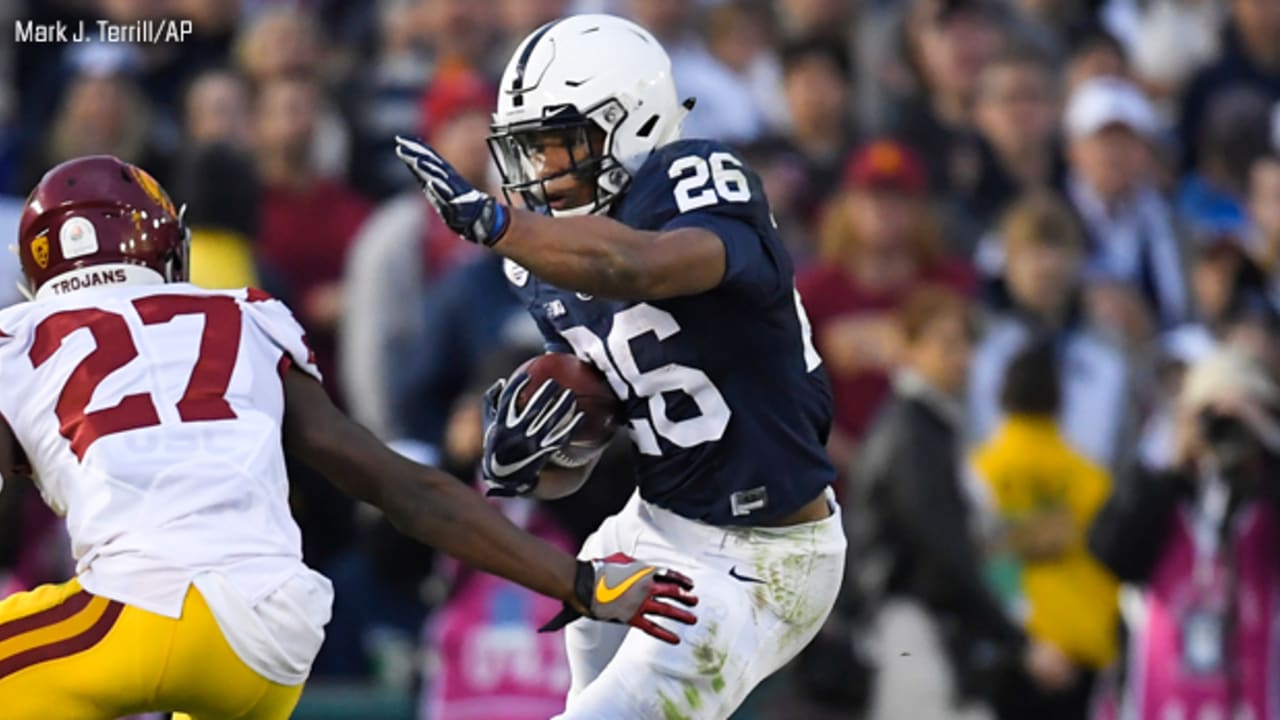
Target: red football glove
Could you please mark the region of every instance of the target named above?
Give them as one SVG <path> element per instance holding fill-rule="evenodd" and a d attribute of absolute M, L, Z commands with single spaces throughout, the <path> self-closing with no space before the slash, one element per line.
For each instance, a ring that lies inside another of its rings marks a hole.
<path fill-rule="evenodd" d="M 698 598 L 688 592 L 693 589 L 693 582 L 681 573 L 640 562 L 620 552 L 606 558 L 579 562 L 575 579 L 575 597 L 582 607 L 588 608 L 587 617 L 603 621 L 631 625 L 658 639 L 671 644 L 679 644 L 679 637 L 674 633 L 654 623 L 650 616 L 661 616 L 689 625 L 696 624 L 696 616 L 674 604 L 679 603 L 688 607 L 696 606 Z M 562 612 L 538 630 L 545 632 L 556 631 L 583 615 L 566 603 Z"/>

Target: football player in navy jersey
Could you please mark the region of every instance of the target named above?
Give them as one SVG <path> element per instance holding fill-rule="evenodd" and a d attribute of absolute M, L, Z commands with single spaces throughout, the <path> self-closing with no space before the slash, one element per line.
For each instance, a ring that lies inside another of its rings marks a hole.
<path fill-rule="evenodd" d="M 760 180 L 727 146 L 712 140 L 680 139 L 681 123 L 694 103 L 678 101 L 667 54 L 649 32 L 624 19 L 605 15 L 579 15 L 547 23 L 521 42 L 503 75 L 490 145 L 504 182 L 507 205 L 467 183 L 448 162 L 420 141 L 399 138 L 397 152 L 421 182 L 428 199 L 454 231 L 505 256 L 506 276 L 543 331 L 548 351 L 571 353 L 600 369 L 625 409 L 626 428 L 638 451 L 638 493 L 585 542 L 584 558 L 621 553 L 686 572 L 699 586 L 702 611 L 697 625 L 677 628 L 677 645 L 588 619 L 569 624 L 567 639 L 573 682 L 563 718 L 727 718 L 756 684 L 794 657 L 815 635 L 833 606 L 843 572 L 845 541 L 830 486 L 835 474 L 824 448 L 832 416 L 831 394 L 794 283 L 793 265 L 776 232 Z M 558 412 L 574 403 L 572 392 L 549 380 L 517 406 L 527 376 L 497 382 L 486 396 L 483 474 L 492 493 L 557 496 L 591 468 L 564 468 L 559 454 L 581 413 Z M 566 420 L 550 427 L 533 422 L 550 407 Z M 593 589 L 607 597 L 623 585 Z M 558 626 L 575 616 L 568 611 L 551 624 Z"/>

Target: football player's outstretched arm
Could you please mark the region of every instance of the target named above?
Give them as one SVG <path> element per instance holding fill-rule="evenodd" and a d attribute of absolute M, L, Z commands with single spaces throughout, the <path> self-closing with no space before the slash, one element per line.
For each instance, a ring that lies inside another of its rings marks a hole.
<path fill-rule="evenodd" d="M 607 297 L 646 300 L 692 295 L 710 290 L 719 285 L 725 273 L 726 261 L 724 244 L 712 231 L 701 228 L 689 227 L 662 232 L 635 230 L 613 219 L 601 216 L 551 218 L 525 210 L 512 209 L 509 228 L 492 249 L 529 269 L 535 275 L 557 286 Z"/>
<path fill-rule="evenodd" d="M 513 580 L 543 594 L 568 601 L 572 599 L 575 560 L 542 540 L 526 535 L 463 482 L 439 470 L 414 463 L 387 448 L 379 439 L 337 410 L 319 383 L 295 368 L 285 374 L 286 408 L 284 431 L 286 450 L 323 473 L 343 492 L 379 507 L 398 530 L 476 567 Z"/>
<path fill-rule="evenodd" d="M 690 624 L 695 620 L 691 614 L 661 599 L 692 606 L 697 600 L 686 592 L 693 584 L 680 574 L 615 557 L 584 564 L 546 542 L 519 529 L 470 487 L 444 472 L 412 462 L 387 448 L 382 442 L 335 407 L 317 380 L 293 367 L 284 376 L 286 407 L 283 431 L 286 450 L 323 473 L 345 493 L 379 507 L 398 530 L 482 570 L 513 581 L 545 595 L 565 601 L 567 611 L 610 621 L 631 624 L 667 642 L 679 642 L 673 633 L 653 624 L 650 618 L 660 615 Z M 593 594 L 597 584 L 625 589 L 622 594 L 631 594 L 626 607 L 615 602 L 617 594 Z M 613 578 L 619 571 L 631 574 L 620 584 Z"/>
<path fill-rule="evenodd" d="M 523 266 L 542 279 L 560 287 L 607 297 L 636 300 L 659 299 L 703 293 L 721 284 L 728 264 L 723 242 L 715 233 L 703 228 L 687 227 L 661 232 L 635 230 L 610 218 L 595 216 L 551 218 L 530 211 L 509 208 L 471 184 L 424 142 L 399 136 L 396 152 L 422 185 L 425 195 L 451 229 L 470 241 L 489 247 Z"/>
<path fill-rule="evenodd" d="M 15 559 L 21 539 L 20 535 L 21 525 L 20 519 L 22 502 L 26 489 L 26 478 L 20 477 L 29 473 L 29 469 L 22 467 L 25 463 L 21 459 L 21 452 L 10 427 L 4 419 L 0 417 L 0 474 L 3 484 L 0 488 L 0 568 L 10 565 Z"/>

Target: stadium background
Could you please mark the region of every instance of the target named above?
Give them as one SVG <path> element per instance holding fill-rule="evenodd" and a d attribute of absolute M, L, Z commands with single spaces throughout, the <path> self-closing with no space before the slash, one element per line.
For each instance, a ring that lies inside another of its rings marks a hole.
<path fill-rule="evenodd" d="M 1063 406 L 1055 432 L 1088 468 L 1065 482 L 1101 488 L 1087 515 L 1140 452 L 1159 453 L 1178 369 L 1243 332 L 1271 360 L 1280 273 L 1280 168 L 1273 105 L 1280 96 L 1280 2 L 1263 0 L 32 0 L 0 5 L 0 223 L 12 242 L 23 198 L 46 168 L 77 155 L 108 152 L 147 168 L 190 210 L 197 283 L 213 286 L 259 285 L 289 303 L 306 326 L 333 394 L 355 417 L 402 451 L 473 479 L 479 445 L 478 391 L 537 349 L 536 331 L 505 288 L 499 262 L 452 236 L 434 217 L 390 149 L 395 133 L 422 134 L 477 182 L 495 186 L 484 138 L 501 68 L 521 37 L 547 20 L 572 12 L 604 10 L 630 16 L 664 41 L 681 95 L 699 98 L 684 134 L 726 140 L 762 175 L 781 232 L 801 268 L 798 281 L 837 394 L 837 421 L 831 444 L 846 504 L 855 495 L 862 445 L 921 326 L 959 306 L 977 321 L 975 342 L 951 347 L 969 366 L 957 456 L 938 482 L 982 481 L 983 451 L 1001 422 L 1000 393 L 1011 356 L 1039 340 L 1054 349 L 1036 369 L 1060 380 Z M 397 537 L 374 511 L 349 503 L 304 468 L 294 468 L 294 502 L 308 561 L 334 579 L 339 597 L 329 639 L 297 717 L 461 717 L 468 696 L 499 703 L 477 716 L 510 717 L 562 693 L 567 680 L 557 639 L 537 639 L 529 628 L 555 606 L 487 581 Z M 863 676 L 845 640 L 862 621 L 853 598 L 821 647 L 760 689 L 737 718 L 852 717 Z M 71 568 L 59 527 L 32 492 L 0 528 L 0 594 L 66 577 Z M 580 496 L 545 506 L 513 502 L 505 508 L 518 521 L 571 547 L 629 494 L 626 449 L 618 448 Z M 154 18 L 191 18 L 196 33 L 178 44 L 17 43 L 7 29 L 17 23 L 104 19 L 124 24 Z M 996 532 L 981 545 L 993 590 L 1018 597 L 1007 581 L 1010 550 Z M 1010 518 L 997 493 L 969 506 L 973 526 L 997 526 Z M 0 303 L 18 302 L 16 258 L 0 257 Z M 1117 655 L 1107 648 L 1073 657 L 1082 672 L 1102 671 Z M 1083 608 L 1105 625 L 1116 613 L 1112 590 Z"/>

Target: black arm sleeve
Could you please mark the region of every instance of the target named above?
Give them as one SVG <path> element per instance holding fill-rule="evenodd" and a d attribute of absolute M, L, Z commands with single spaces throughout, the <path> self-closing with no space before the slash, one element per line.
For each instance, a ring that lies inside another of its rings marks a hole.
<path fill-rule="evenodd" d="M 1098 560 L 1123 581 L 1141 583 L 1149 577 L 1168 533 L 1169 523 L 1178 499 L 1189 491 L 1190 479 L 1179 473 L 1158 473 L 1135 465 L 1128 475 L 1117 484 L 1114 492 L 1094 519 L 1088 534 L 1088 547 Z"/>

